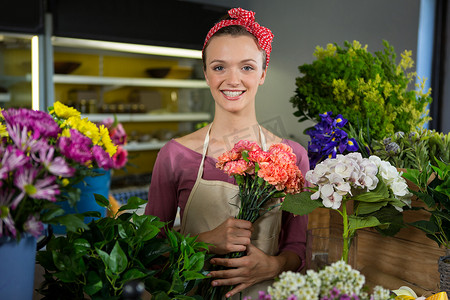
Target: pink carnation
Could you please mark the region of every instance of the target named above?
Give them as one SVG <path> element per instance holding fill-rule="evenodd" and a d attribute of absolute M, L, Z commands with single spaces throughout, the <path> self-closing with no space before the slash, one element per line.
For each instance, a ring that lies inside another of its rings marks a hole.
<path fill-rule="evenodd" d="M 229 162 L 241 159 L 242 158 L 240 154 L 240 153 L 230 150 L 231 151 L 227 151 L 218 157 L 218 162 L 216 163 L 216 167 L 222 170 L 224 169 L 224 165 Z"/>
<path fill-rule="evenodd" d="M 231 176 L 236 175 L 244 175 L 245 173 L 252 174 L 254 171 L 254 164 L 251 162 L 246 162 L 246 161 L 242 159 L 234 161 L 231 161 L 225 164 L 223 169 L 227 174 Z"/>
<path fill-rule="evenodd" d="M 241 153 L 246 150 L 250 152 L 250 151 L 254 151 L 261 150 L 261 149 L 257 143 L 248 141 L 246 140 L 240 140 L 238 143 L 237 142 L 233 148 L 233 151 L 240 153 Z"/>
<path fill-rule="evenodd" d="M 249 155 L 248 157 L 250 161 L 261 163 L 259 162 L 268 162 L 270 159 L 271 154 L 262 150 L 255 150 L 257 151 L 252 151 L 248 153 Z"/>

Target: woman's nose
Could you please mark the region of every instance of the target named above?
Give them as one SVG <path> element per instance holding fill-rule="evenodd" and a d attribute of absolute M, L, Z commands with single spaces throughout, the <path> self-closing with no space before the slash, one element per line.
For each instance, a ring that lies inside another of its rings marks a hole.
<path fill-rule="evenodd" d="M 231 85 L 236 85 L 240 83 L 240 75 L 239 70 L 237 70 L 233 68 L 229 70 L 227 78 L 227 83 Z"/>

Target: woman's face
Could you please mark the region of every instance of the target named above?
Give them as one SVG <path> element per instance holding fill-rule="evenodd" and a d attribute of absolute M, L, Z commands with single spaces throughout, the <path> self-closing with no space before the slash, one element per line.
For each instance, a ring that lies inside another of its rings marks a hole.
<path fill-rule="evenodd" d="M 206 62 L 205 77 L 211 91 L 213 97 L 216 103 L 216 108 L 223 109 L 230 112 L 237 112 L 249 107 L 254 107 L 254 102 L 258 87 L 264 83 L 266 72 L 263 68 L 263 56 L 262 52 L 258 47 L 253 37 L 246 35 L 239 36 L 221 35 L 211 39 L 205 51 Z"/>

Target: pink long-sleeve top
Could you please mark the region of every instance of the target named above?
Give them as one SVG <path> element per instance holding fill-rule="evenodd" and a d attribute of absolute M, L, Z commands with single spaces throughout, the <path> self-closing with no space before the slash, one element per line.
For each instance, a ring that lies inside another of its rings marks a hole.
<path fill-rule="evenodd" d="M 158 216 L 163 222 L 167 222 L 175 220 L 178 207 L 180 207 L 180 215 L 182 219 L 186 204 L 197 177 L 198 170 L 202 159 L 202 154 L 188 148 L 174 140 L 170 140 L 159 152 L 153 170 L 151 184 L 149 190 L 148 202 L 145 209 L 145 213 L 151 215 Z M 282 214 L 282 225 L 279 242 L 279 252 L 291 251 L 296 253 L 301 259 L 302 265 L 299 269 L 303 268 L 305 260 L 306 244 L 306 233 L 308 220 L 307 216 L 294 216 L 293 214 L 283 211 Z M 204 165 L 203 179 L 208 180 L 218 180 L 231 183 L 236 184 L 234 178 L 229 176 L 224 172 L 216 167 L 217 159 L 206 155 Z M 290 146 L 297 157 L 297 165 L 304 176 L 309 169 L 309 164 L 307 152 L 299 143 L 284 138 L 281 142 Z"/>

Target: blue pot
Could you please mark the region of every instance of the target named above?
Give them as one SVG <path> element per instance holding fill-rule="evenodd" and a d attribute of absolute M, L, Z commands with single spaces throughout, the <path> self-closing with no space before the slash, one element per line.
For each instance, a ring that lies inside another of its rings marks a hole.
<path fill-rule="evenodd" d="M 111 180 L 111 170 L 96 169 L 95 172 L 101 174 L 101 176 L 89 177 L 85 177 L 84 180 L 74 186 L 81 190 L 80 201 L 77 203 L 76 208 L 71 207 L 67 202 L 62 202 L 61 205 L 64 210 L 68 213 L 81 213 L 91 211 L 96 211 L 100 212 L 102 218 L 106 216 L 106 209 L 98 205 L 95 200 L 94 194 L 99 194 L 103 195 L 108 200 Z M 54 232 L 56 234 L 66 234 L 65 226 L 53 226 Z M 91 217 L 86 217 L 84 221 L 86 224 L 90 222 L 95 218 Z"/>
<path fill-rule="evenodd" d="M 5 300 L 18 299 L 31 300 L 33 297 L 36 247 L 36 240 L 33 236 L 24 234 L 22 238 L 19 242 L 9 237 L 0 237 L 0 298 Z"/>

